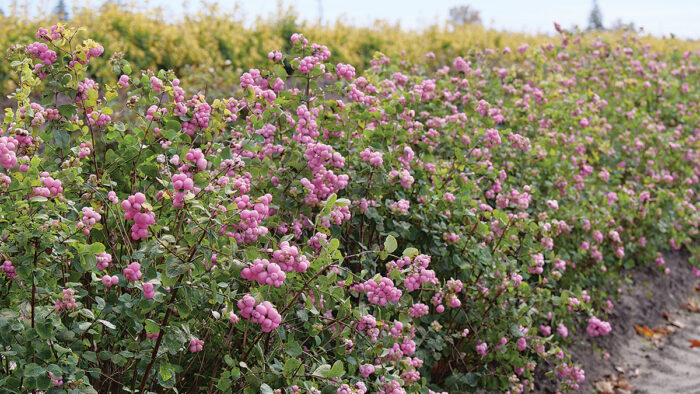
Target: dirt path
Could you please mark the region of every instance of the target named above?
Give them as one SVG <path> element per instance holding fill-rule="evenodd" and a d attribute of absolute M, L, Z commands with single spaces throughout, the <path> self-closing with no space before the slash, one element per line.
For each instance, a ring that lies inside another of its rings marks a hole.
<path fill-rule="evenodd" d="M 700 394 L 700 347 L 690 348 L 690 339 L 700 340 L 700 313 L 690 313 L 683 308 L 691 296 L 700 303 L 700 293 L 692 290 L 699 282 L 692 272 L 692 267 L 688 261 L 690 253 L 686 251 L 665 253 L 665 259 L 671 273 L 665 276 L 654 264 L 630 272 L 627 284 L 622 289 L 621 296 L 615 302 L 613 313 L 607 317 L 613 328 L 612 334 L 602 337 L 590 338 L 584 335 L 569 347 L 573 360 L 581 364 L 586 373 L 586 379 L 579 392 L 584 393 L 605 393 L 626 394 L 637 393 L 660 394 L 672 393 L 687 394 Z M 542 379 L 536 382 L 535 393 L 556 393 L 556 385 Z M 636 327 L 646 327 L 648 331 L 640 333 Z M 583 326 L 576 329 L 583 333 Z"/>
<path fill-rule="evenodd" d="M 655 327 L 654 333 L 648 332 L 651 336 L 640 334 L 631 339 L 625 347 L 619 352 L 619 362 L 616 367 L 619 373 L 615 382 L 615 376 L 609 381 L 603 380 L 596 385 L 597 389 L 615 388 L 616 383 L 621 383 L 619 376 L 624 376 L 629 384 L 622 383 L 620 388 L 628 392 L 651 394 L 676 393 L 691 394 L 700 394 L 700 347 L 690 348 L 691 340 L 700 340 L 700 313 L 693 313 L 682 310 L 670 314 L 670 323 L 664 326 Z M 666 334 L 665 330 L 674 330 Z"/>

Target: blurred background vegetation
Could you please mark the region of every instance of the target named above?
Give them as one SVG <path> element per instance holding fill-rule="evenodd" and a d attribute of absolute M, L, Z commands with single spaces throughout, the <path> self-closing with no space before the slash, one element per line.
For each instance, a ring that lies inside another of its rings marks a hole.
<path fill-rule="evenodd" d="M 266 17 L 257 17 L 251 20 L 235 10 L 224 11 L 215 4 L 206 4 L 196 13 L 172 19 L 159 7 L 147 12 L 111 0 L 96 7 L 75 7 L 69 11 L 63 1 L 44 1 L 45 16 L 30 12 L 14 3 L 0 15 L 0 54 L 4 54 L 11 44 L 30 44 L 39 26 L 47 27 L 61 21 L 84 29 L 80 38 L 91 38 L 105 46 L 105 55 L 91 69 L 98 82 L 113 81 L 115 76 L 106 63 L 113 54 L 122 53 L 135 69 L 173 69 L 190 89 L 222 95 L 236 87 L 240 73 L 266 64 L 268 51 L 288 48 L 291 34 L 300 31 L 312 41 L 328 46 L 332 52 L 334 61 L 352 64 L 360 71 L 368 66 L 376 52 L 381 52 L 393 58 L 402 57 L 408 60 L 418 60 L 431 51 L 435 53 L 438 63 L 450 63 L 454 57 L 487 48 L 514 48 L 526 43 L 532 47 L 551 43 L 558 45 L 561 39 L 552 36 L 509 32 L 487 28 L 482 25 L 478 10 L 465 6 L 451 8 L 447 21 L 418 29 L 410 29 L 397 24 L 378 20 L 368 26 L 359 27 L 344 19 L 322 24 L 315 21 L 302 20 L 294 9 L 279 5 L 277 11 Z M 650 36 L 643 36 L 653 49 L 664 52 L 700 50 L 700 41 L 673 38 L 664 40 Z M 620 24 L 609 30 L 604 30 L 595 19 L 591 19 L 589 39 L 610 39 L 630 29 L 629 25 Z M 18 77 L 10 72 L 9 61 L 0 61 L 0 86 L 5 94 L 16 87 Z"/>

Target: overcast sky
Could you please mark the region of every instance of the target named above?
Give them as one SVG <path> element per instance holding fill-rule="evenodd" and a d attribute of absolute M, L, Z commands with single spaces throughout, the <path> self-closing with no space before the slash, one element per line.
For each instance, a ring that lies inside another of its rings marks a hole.
<path fill-rule="evenodd" d="M 445 20 L 451 7 L 468 4 L 480 12 L 485 25 L 499 29 L 532 32 L 553 33 L 552 22 L 557 21 L 565 27 L 575 25 L 586 26 L 593 0 L 396 0 L 280 0 L 285 6 L 292 5 L 303 19 L 317 21 L 321 4 L 323 22 L 331 22 L 342 15 L 355 24 L 366 25 L 376 18 L 400 23 L 406 28 L 417 28 L 436 22 Z M 700 0 L 598 0 L 604 24 L 609 25 L 620 18 L 624 23 L 633 22 L 638 26 L 643 26 L 647 32 L 657 35 L 667 35 L 671 33 L 681 37 L 700 39 Z M 232 10 L 235 3 L 248 16 L 268 15 L 277 9 L 278 0 L 218 0 L 223 9 Z M 161 6 L 174 16 L 181 15 L 185 12 L 196 12 L 201 6 L 200 0 L 148 0 L 150 6 Z M 0 7 L 7 12 L 11 3 L 30 4 L 35 8 L 37 4 L 47 4 L 53 7 L 59 0 L 0 0 Z M 100 0 L 65 0 L 68 5 L 89 3 L 100 4 Z"/>

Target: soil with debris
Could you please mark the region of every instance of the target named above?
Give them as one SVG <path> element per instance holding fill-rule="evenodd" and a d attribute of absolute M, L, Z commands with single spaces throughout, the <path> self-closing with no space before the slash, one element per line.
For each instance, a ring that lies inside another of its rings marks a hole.
<path fill-rule="evenodd" d="M 578 392 L 584 393 L 638 393 L 661 394 L 669 393 L 700 394 L 700 347 L 691 347 L 691 340 L 700 340 L 700 310 L 698 306 L 699 295 L 693 290 L 698 282 L 692 271 L 692 267 L 688 261 L 690 253 L 683 250 L 667 253 L 664 258 L 671 273 L 664 275 L 655 265 L 629 273 L 633 285 L 625 287 L 608 320 L 613 329 L 610 335 L 595 338 L 581 337 L 569 349 L 574 360 L 582 365 L 586 375 L 586 381 Z M 556 393 L 556 385 L 545 378 L 540 380 L 535 392 L 546 393 Z M 604 357 L 605 352 L 609 354 L 609 359 Z M 583 326 L 576 331 L 584 331 Z"/>
<path fill-rule="evenodd" d="M 678 327 L 674 331 L 656 340 L 645 335 L 639 335 L 629 342 L 620 355 L 622 359 L 616 376 L 628 380 L 632 390 L 636 393 L 679 393 L 696 394 L 700 393 L 700 313 L 681 311 L 676 314 L 672 314 L 672 327 Z M 606 385 L 605 380 L 600 380 L 595 387 L 600 391 L 614 392 L 615 385 Z"/>

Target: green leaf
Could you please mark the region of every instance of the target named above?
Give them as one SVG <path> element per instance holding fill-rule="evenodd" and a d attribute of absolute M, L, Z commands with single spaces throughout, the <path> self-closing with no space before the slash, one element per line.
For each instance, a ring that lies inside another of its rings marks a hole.
<path fill-rule="evenodd" d="M 340 377 L 341 376 L 345 374 L 344 367 L 342 361 L 338 360 L 333 364 L 333 365 L 328 374 L 327 377 L 332 378 Z"/>
<path fill-rule="evenodd" d="M 70 137 L 67 131 L 60 129 L 56 129 L 53 131 L 53 135 L 56 145 L 61 148 L 65 148 L 69 146 L 70 142 Z"/>
<path fill-rule="evenodd" d="M 260 392 L 264 394 L 274 394 L 274 392 L 272 388 L 267 384 L 263 383 L 260 387 Z"/>
<path fill-rule="evenodd" d="M 68 119 L 69 119 L 74 115 L 76 114 L 76 107 L 70 104 L 66 104 L 58 107 L 59 114 Z"/>
<path fill-rule="evenodd" d="M 33 377 L 35 378 L 45 373 L 45 369 L 35 363 L 30 363 L 25 367 L 24 372 L 24 376 L 27 377 Z"/>
<path fill-rule="evenodd" d="M 162 364 L 161 362 L 159 369 L 159 373 L 163 381 L 166 381 L 170 379 L 173 375 L 173 369 L 170 363 L 164 362 Z"/>
<path fill-rule="evenodd" d="M 387 253 L 391 253 L 395 251 L 396 250 L 398 246 L 397 241 L 394 236 L 390 235 L 388 235 L 384 243 L 384 249 Z"/>
<path fill-rule="evenodd" d="M 114 125 L 114 129 L 120 132 L 122 132 L 126 131 L 126 126 L 124 123 L 120 122 L 115 122 Z"/>
<path fill-rule="evenodd" d="M 288 378 L 292 377 L 292 376 L 300 365 L 301 365 L 301 363 L 298 359 L 294 358 L 289 358 L 285 363 L 283 369 L 283 375 Z"/>
<path fill-rule="evenodd" d="M 102 243 L 98 242 L 96 242 L 91 244 L 88 248 L 88 252 L 92 254 L 97 255 L 102 253 L 105 251 L 105 247 Z"/>
<path fill-rule="evenodd" d="M 321 212 L 319 216 L 325 216 L 329 214 L 332 209 L 335 205 L 337 199 L 337 195 L 334 193 L 329 196 L 324 205 L 324 207 Z"/>
<path fill-rule="evenodd" d="M 87 360 L 94 363 L 97 363 L 97 355 L 95 352 L 91 351 L 87 351 L 82 353 L 82 357 Z"/>
<path fill-rule="evenodd" d="M 191 313 L 192 309 L 187 299 L 182 299 L 176 303 L 176 308 L 181 317 L 186 318 Z"/>
<path fill-rule="evenodd" d="M 299 356 L 302 352 L 302 349 L 299 343 L 295 341 L 294 341 L 287 343 L 286 349 L 286 353 L 291 357 L 295 357 Z"/>
<path fill-rule="evenodd" d="M 166 268 L 165 272 L 166 276 L 173 278 L 178 276 L 184 273 L 189 269 L 189 265 L 182 262 L 173 255 L 169 255 L 166 260 Z"/>
<path fill-rule="evenodd" d="M 404 257 L 408 257 L 416 255 L 419 253 L 418 249 L 411 247 L 404 249 L 402 256 L 403 255 Z"/>
<path fill-rule="evenodd" d="M 517 338 L 524 337 L 525 335 L 520 330 L 519 325 L 515 324 L 512 324 L 510 327 L 510 334 Z"/>
<path fill-rule="evenodd" d="M 94 320 L 95 318 L 95 317 L 92 311 L 88 309 L 84 308 L 83 308 L 78 312 L 82 315 L 88 318 L 89 319 Z"/>
<path fill-rule="evenodd" d="M 97 263 L 95 255 L 91 254 L 84 254 L 80 256 L 79 263 L 75 265 L 76 271 L 80 272 L 84 272 L 92 270 L 96 267 Z"/>
<path fill-rule="evenodd" d="M 328 375 L 332 367 L 328 364 L 323 364 L 316 368 L 316 370 L 311 374 L 314 376 L 324 377 L 328 377 Z"/>
<path fill-rule="evenodd" d="M 159 325 L 151 319 L 147 319 L 145 322 L 145 329 L 147 334 L 155 334 L 159 332 L 160 330 Z"/>
<path fill-rule="evenodd" d="M 41 319 L 37 319 L 35 327 L 38 334 L 41 339 L 47 339 L 52 337 L 53 331 L 53 323 L 49 320 Z"/>
<path fill-rule="evenodd" d="M 113 330 L 116 330 L 116 326 L 112 323 L 106 320 L 100 319 L 96 320 L 106 327 Z"/>
<path fill-rule="evenodd" d="M 340 244 L 340 241 L 336 238 L 334 238 L 329 241 L 329 252 L 331 252 L 337 250 Z"/>
<path fill-rule="evenodd" d="M 180 131 L 182 127 L 180 122 L 176 120 L 168 120 L 165 125 L 165 129 L 169 130 Z M 166 380 L 168 379 L 163 379 Z"/>

